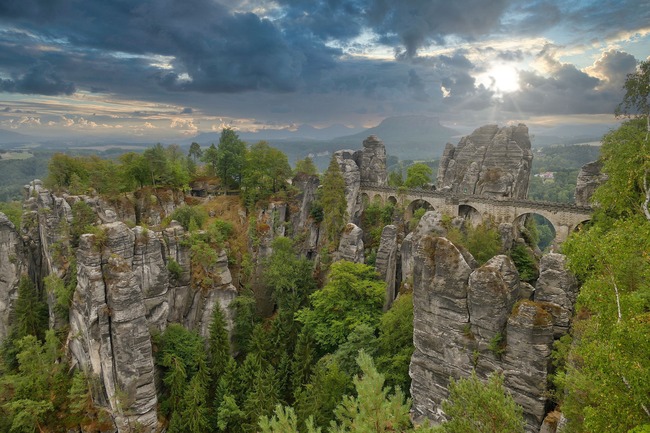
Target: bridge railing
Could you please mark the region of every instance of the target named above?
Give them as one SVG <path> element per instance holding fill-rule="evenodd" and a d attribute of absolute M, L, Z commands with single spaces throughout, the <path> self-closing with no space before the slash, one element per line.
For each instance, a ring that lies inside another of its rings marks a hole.
<path fill-rule="evenodd" d="M 527 207 L 537 209 L 542 209 L 550 211 L 564 211 L 587 214 L 593 213 L 593 208 L 589 206 L 581 206 L 571 203 L 564 203 L 545 201 L 540 201 L 507 197 L 489 197 L 481 195 L 469 194 L 460 194 L 451 192 L 420 188 L 397 188 L 369 182 L 361 182 L 361 191 L 370 190 L 376 192 L 383 192 L 394 193 L 396 196 L 402 194 L 414 196 L 437 198 L 442 198 L 453 203 L 462 204 L 474 202 L 503 206 Z"/>

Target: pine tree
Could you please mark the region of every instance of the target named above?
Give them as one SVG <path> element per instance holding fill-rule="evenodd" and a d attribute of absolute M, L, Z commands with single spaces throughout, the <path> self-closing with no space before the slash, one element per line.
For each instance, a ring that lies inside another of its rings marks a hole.
<path fill-rule="evenodd" d="M 14 338 L 19 339 L 28 335 L 33 335 L 42 340 L 44 336 L 44 333 L 48 326 L 48 308 L 46 303 L 42 300 L 34 283 L 24 274 L 20 280 L 18 290 L 18 297 L 15 304 Z"/>
<path fill-rule="evenodd" d="M 347 216 L 347 203 L 345 193 L 345 182 L 338 163 L 336 157 L 332 156 L 328 168 L 323 177 L 321 196 L 321 206 L 326 210 L 324 214 L 323 222 L 325 226 L 328 240 L 333 244 L 337 243 L 341 232 L 345 224 Z"/>
<path fill-rule="evenodd" d="M 291 376 L 294 399 L 296 399 L 303 385 L 307 384 L 316 361 L 315 342 L 311 334 L 306 327 L 300 332 L 295 348 L 291 368 L 292 376 Z"/>
<path fill-rule="evenodd" d="M 354 379 L 357 397 L 345 396 L 342 402 L 334 412 L 338 423 L 330 429 L 330 433 L 338 433 L 373 432 L 379 433 L 395 431 L 403 431 L 411 427 L 409 415 L 410 403 L 398 387 L 392 395 L 388 395 L 388 389 L 384 389 L 384 376 L 377 372 L 371 357 L 362 351 L 357 358 L 358 364 L 362 371 L 362 375 Z"/>
<path fill-rule="evenodd" d="M 246 417 L 244 425 L 244 431 L 249 432 L 254 432 L 258 424 L 259 416 L 270 416 L 273 412 L 276 406 L 280 402 L 279 385 L 276 372 L 271 365 L 267 365 L 266 368 L 261 368 L 253 379 L 250 390 L 243 405 L 243 411 Z"/>
<path fill-rule="evenodd" d="M 171 354 L 167 354 L 163 360 L 163 365 L 167 367 L 168 369 L 163 378 L 163 382 L 168 390 L 169 397 L 163 401 L 163 409 L 167 409 L 168 413 L 172 414 L 179 409 L 181 400 L 184 394 L 187 375 L 185 365 L 178 356 Z"/>
<path fill-rule="evenodd" d="M 181 404 L 182 424 L 186 433 L 204 433 L 208 431 L 209 423 L 209 416 L 207 402 L 207 374 L 200 370 L 190 381 L 185 390 Z"/>
<path fill-rule="evenodd" d="M 230 358 L 230 344 L 228 332 L 226 328 L 226 321 L 220 306 L 217 304 L 215 306 L 209 330 L 208 362 L 210 386 L 210 394 L 213 398 L 220 378 L 223 373 Z"/>

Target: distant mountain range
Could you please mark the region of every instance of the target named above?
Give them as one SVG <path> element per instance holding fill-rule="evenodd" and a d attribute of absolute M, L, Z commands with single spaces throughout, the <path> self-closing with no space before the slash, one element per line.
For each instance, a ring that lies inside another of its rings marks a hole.
<path fill-rule="evenodd" d="M 384 142 L 388 154 L 395 156 L 402 160 L 419 160 L 439 158 L 447 142 L 457 144 L 462 132 L 441 125 L 437 117 L 411 115 L 386 118 L 376 126 L 366 129 L 348 127 L 338 124 L 323 128 L 318 128 L 305 124 L 290 128 L 266 129 L 255 132 L 238 132 L 240 138 L 250 143 L 264 140 L 286 153 L 291 162 L 309 155 L 313 156 L 319 166 L 326 166 L 332 152 L 342 149 L 361 149 L 363 140 L 370 135 L 376 135 Z M 180 141 L 176 139 L 147 141 L 146 137 L 130 138 L 125 137 L 115 138 L 110 141 L 90 136 L 85 137 L 79 136 L 57 139 L 49 138 L 45 140 L 7 130 L 0 129 L 0 147 L 9 148 L 26 144 L 40 143 L 42 148 L 55 149 L 74 148 L 82 146 L 87 149 L 113 147 L 132 148 L 133 145 L 147 147 L 159 141 L 166 144 L 175 143 L 188 146 L 191 142 L 198 142 L 203 148 L 219 141 L 220 131 L 203 133 Z M 590 124 L 588 125 L 565 125 L 549 128 L 530 128 L 531 137 L 534 148 L 557 144 L 572 144 L 599 141 L 603 134 L 618 124 Z"/>
<path fill-rule="evenodd" d="M 33 138 L 29 137 L 29 136 L 12 131 L 0 129 L 0 144 L 23 144 L 34 141 Z"/>

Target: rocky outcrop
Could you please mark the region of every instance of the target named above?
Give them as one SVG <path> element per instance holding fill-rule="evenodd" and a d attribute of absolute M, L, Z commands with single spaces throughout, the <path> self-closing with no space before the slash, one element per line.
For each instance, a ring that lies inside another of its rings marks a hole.
<path fill-rule="evenodd" d="M 494 257 L 470 275 L 468 285 L 468 304 L 471 321 L 471 332 L 485 341 L 490 341 L 503 332 L 513 306 L 519 296 L 520 282 L 518 273 L 511 259 L 504 255 Z"/>
<path fill-rule="evenodd" d="M 345 182 L 345 194 L 347 205 L 346 211 L 348 216 L 348 221 L 358 224 L 363 206 L 360 190 L 361 174 L 359 166 L 357 162 L 361 152 L 356 152 L 349 150 L 341 150 L 333 153 L 338 163 Z"/>
<path fill-rule="evenodd" d="M 296 186 L 299 192 L 296 198 L 298 203 L 298 207 L 290 210 L 291 232 L 291 236 L 295 239 L 301 239 L 297 246 L 304 255 L 310 258 L 314 257 L 320 249 L 320 225 L 312 216 L 312 208 L 313 204 L 316 200 L 316 196 L 320 182 L 318 176 L 312 176 L 300 174 L 293 179 L 293 185 Z"/>
<path fill-rule="evenodd" d="M 81 235 L 77 256 L 78 267 L 77 286 L 70 311 L 69 350 L 75 363 L 87 373 L 100 379 L 102 394 L 95 396 L 100 404 L 112 414 L 117 430 L 127 432 L 137 422 L 147 431 L 155 431 L 157 419 L 151 332 L 162 332 L 170 322 L 180 323 L 205 337 L 209 336 L 209 326 L 214 309 L 218 306 L 225 312 L 229 329 L 232 329 L 233 318 L 228 306 L 237 295 L 228 266 L 227 256 L 223 250 L 219 253 L 217 262 L 209 267 L 212 286 L 199 291 L 191 285 L 191 261 L 184 229 L 174 221 L 163 232 L 155 232 L 138 226 L 130 230 L 122 221 L 100 225 L 98 233 Z"/>
<path fill-rule="evenodd" d="M 414 264 L 418 246 L 424 237 L 428 235 L 441 236 L 445 236 L 447 231 L 442 224 L 442 213 L 435 211 L 427 211 L 421 218 L 416 228 L 403 239 L 400 250 L 402 276 L 402 280 L 407 282 L 412 280 Z"/>
<path fill-rule="evenodd" d="M 333 156 L 337 161 L 346 184 L 345 193 L 347 204 L 347 209 L 348 221 L 359 225 L 361 215 L 363 208 L 362 198 L 360 192 L 361 182 L 366 182 L 375 183 L 381 185 L 386 185 L 387 181 L 387 177 L 386 152 L 384 144 L 378 137 L 372 135 L 363 141 L 363 150 L 341 150 L 334 152 Z"/>
<path fill-rule="evenodd" d="M 363 230 L 354 224 L 349 222 L 346 227 L 345 227 L 341 236 L 337 253 L 337 259 L 344 260 L 356 263 L 364 263 L 364 253 Z"/>
<path fill-rule="evenodd" d="M 378 249 L 376 255 L 375 268 L 377 272 L 386 284 L 386 293 L 384 305 L 384 310 L 388 310 L 392 304 L 397 295 L 398 284 L 396 280 L 398 260 L 397 227 L 394 225 L 388 225 L 383 228 Z"/>
<path fill-rule="evenodd" d="M 361 173 L 361 181 L 375 183 L 381 185 L 386 185 L 388 176 L 386 164 L 386 150 L 383 142 L 376 135 L 370 135 L 367 139 L 363 141 L 363 148 L 360 165 Z"/>
<path fill-rule="evenodd" d="M 5 340 L 9 332 L 9 320 L 17 294 L 18 287 L 21 276 L 26 270 L 26 256 L 23 241 L 16 228 L 6 215 L 0 212 L 0 345 Z"/>
<path fill-rule="evenodd" d="M 523 408 L 527 432 L 538 432 L 546 413 L 548 392 L 546 386 L 553 340 L 567 332 L 567 318 L 577 294 L 575 280 L 564 268 L 565 258 L 557 253 L 543 257 L 542 274 L 536 284 L 535 301 L 530 300 L 530 286 L 522 282 L 511 259 L 503 255 L 494 257 L 482 266 L 475 269 L 467 255 L 445 238 L 426 236 L 417 244 L 413 267 L 414 312 L 414 342 L 415 348 L 410 367 L 412 381 L 413 413 L 416 419 L 427 418 L 437 422 L 444 420 L 441 403 L 446 397 L 450 377 L 456 379 L 469 376 L 474 369 L 481 378 L 495 372 L 503 375 L 506 388 Z"/>
<path fill-rule="evenodd" d="M 157 399 L 154 380 L 154 364 L 145 306 L 137 278 L 132 268 L 135 235 L 125 224 L 118 222 L 105 226 L 105 240 L 95 235 L 82 235 L 77 253 L 78 269 L 78 284 L 70 311 L 70 336 L 68 346 L 75 361 L 91 377 L 99 377 L 104 394 L 99 396 L 100 403 L 109 409 L 118 430 L 126 432 L 135 423 L 141 424 L 148 433 L 154 431 L 157 423 Z"/>
<path fill-rule="evenodd" d="M 570 323 L 578 293 L 579 284 L 575 276 L 568 271 L 566 267 L 566 256 L 555 253 L 551 253 L 543 256 L 540 262 L 540 274 L 536 284 L 534 296 L 534 300 L 541 303 L 548 304 L 547 311 L 551 314 L 555 337 L 558 338 L 568 332 Z"/>
<path fill-rule="evenodd" d="M 462 138 L 456 146 L 447 144 L 440 162 L 437 181 L 439 190 L 450 191 L 461 194 L 477 194 L 495 197 L 506 197 L 525 198 L 527 193 L 532 157 L 531 145 L 528 133 L 528 128 L 522 124 L 514 126 L 500 128 L 496 125 L 488 125 L 478 128 L 471 134 Z"/>
<path fill-rule="evenodd" d="M 602 172 L 602 161 L 598 161 L 590 162 L 581 167 L 577 179 L 575 194 L 575 204 L 581 206 L 591 206 L 591 198 L 596 189 L 605 182 L 608 178 L 606 174 Z"/>
<path fill-rule="evenodd" d="M 526 430 L 530 432 L 538 432 L 546 414 L 546 405 L 548 396 L 547 381 L 550 365 L 553 340 L 553 327 L 551 317 L 546 310 L 537 303 L 530 301 L 521 301 L 515 307 L 507 322 L 505 350 L 501 365 L 505 380 L 505 386 L 512 394 L 516 403 L 522 406 L 526 425 Z"/>

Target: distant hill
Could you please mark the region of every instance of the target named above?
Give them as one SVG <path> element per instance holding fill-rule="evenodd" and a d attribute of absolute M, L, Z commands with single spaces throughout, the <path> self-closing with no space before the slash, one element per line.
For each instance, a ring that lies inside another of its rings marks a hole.
<path fill-rule="evenodd" d="M 295 129 L 265 130 L 254 133 L 240 132 L 240 138 L 250 143 L 263 139 L 286 153 L 290 162 L 312 155 L 319 167 L 326 167 L 332 152 L 342 149 L 361 149 L 363 141 L 370 135 L 376 135 L 385 143 L 388 154 L 404 159 L 431 159 L 440 157 L 447 141 L 457 143 L 458 139 L 452 139 L 460 133 L 441 125 L 437 117 L 417 116 L 386 117 L 379 125 L 353 134 L 339 136 L 335 138 L 326 138 L 336 132 L 350 132 L 351 129 L 339 124 L 321 130 L 304 124 Z M 190 140 L 207 147 L 212 143 L 218 143 L 220 132 L 201 133 Z"/>
<path fill-rule="evenodd" d="M 264 140 L 269 142 L 276 141 L 291 141 L 295 142 L 308 141 L 328 141 L 336 137 L 357 132 L 363 128 L 351 128 L 344 125 L 338 124 L 323 128 L 317 128 L 307 124 L 303 124 L 293 128 L 269 129 L 264 129 L 254 132 L 237 132 L 240 138 L 250 143 Z M 218 142 L 221 133 L 220 132 L 209 132 L 199 134 L 191 140 L 200 144 Z"/>
<path fill-rule="evenodd" d="M 33 138 L 29 136 L 11 131 L 2 129 L 0 129 L 0 144 L 22 144 L 32 142 Z"/>
<path fill-rule="evenodd" d="M 364 139 L 370 135 L 376 135 L 383 141 L 389 154 L 397 156 L 401 159 L 431 159 L 440 157 L 447 142 L 457 143 L 458 139 L 452 138 L 459 135 L 458 131 L 441 125 L 437 117 L 419 116 L 398 116 L 384 119 L 380 124 L 356 134 L 337 138 L 331 141 L 338 143 L 344 147 L 359 148 Z"/>
<path fill-rule="evenodd" d="M 530 131 L 532 135 L 531 139 L 533 147 L 543 147 L 553 145 L 568 145 L 595 142 L 599 142 L 606 133 L 618 127 L 616 122 L 611 124 L 598 124 L 576 125 L 562 125 L 550 128 L 533 128 L 532 126 Z"/>

